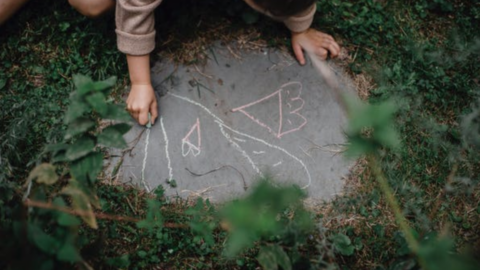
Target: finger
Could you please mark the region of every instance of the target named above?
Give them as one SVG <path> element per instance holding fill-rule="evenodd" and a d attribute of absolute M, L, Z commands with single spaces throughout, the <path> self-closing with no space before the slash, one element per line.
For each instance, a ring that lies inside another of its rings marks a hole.
<path fill-rule="evenodd" d="M 302 66 L 305 65 L 305 57 L 303 55 L 302 47 L 299 47 L 301 46 L 297 44 L 293 44 L 293 52 L 298 61 Z"/>
<path fill-rule="evenodd" d="M 334 38 L 330 35 L 320 32 L 318 32 L 318 36 L 323 39 L 326 40 L 334 41 Z"/>
<path fill-rule="evenodd" d="M 341 48 L 337 42 L 333 41 L 331 45 L 334 52 L 331 51 L 332 57 L 337 57 L 339 54 L 341 50 Z"/>
<path fill-rule="evenodd" d="M 134 112 L 130 112 L 130 114 L 135 121 L 138 122 L 138 113 Z"/>
<path fill-rule="evenodd" d="M 332 58 L 333 58 L 337 57 L 340 51 L 339 45 L 334 42 L 324 42 L 321 47 L 329 51 Z"/>
<path fill-rule="evenodd" d="M 154 124 L 156 119 L 158 116 L 158 108 L 156 100 L 154 103 L 153 101 L 150 107 L 151 118 L 151 122 L 152 126 Z"/>
<path fill-rule="evenodd" d="M 315 52 L 316 55 L 322 60 L 326 60 L 328 55 L 328 51 L 326 49 L 322 48 L 318 48 Z"/>
<path fill-rule="evenodd" d="M 137 119 L 139 124 L 142 125 L 146 125 L 148 122 L 148 110 L 143 110 L 145 111 L 141 111 L 138 115 L 138 119 Z"/>

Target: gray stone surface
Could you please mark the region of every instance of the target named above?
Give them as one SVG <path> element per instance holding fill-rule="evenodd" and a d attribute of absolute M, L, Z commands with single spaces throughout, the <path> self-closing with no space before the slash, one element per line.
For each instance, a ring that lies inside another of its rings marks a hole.
<path fill-rule="evenodd" d="M 152 69 L 152 81 L 159 98 L 160 117 L 150 131 L 142 132 L 147 128 L 135 125 L 126 137 L 133 149 L 130 154 L 125 155 L 120 170 L 121 181 L 134 183 L 150 191 L 163 184 L 167 195 L 178 195 L 182 197 L 201 195 L 214 201 L 222 201 L 245 194 L 260 176 L 270 175 L 276 182 L 296 184 L 306 190 L 312 199 L 326 200 L 341 192 L 343 185 L 343 178 L 348 172 L 349 164 L 340 153 L 345 140 L 342 130 L 346 123 L 345 115 L 327 83 L 312 65 L 299 66 L 291 56 L 280 51 L 248 52 L 239 50 L 233 53 L 223 45 L 217 45 L 205 66 L 175 66 L 170 63 L 158 62 Z M 166 183 L 173 179 L 176 183 L 176 188 Z M 113 160 L 112 165 L 118 164 L 118 160 Z M 340 89 L 347 88 L 344 83 Z"/>

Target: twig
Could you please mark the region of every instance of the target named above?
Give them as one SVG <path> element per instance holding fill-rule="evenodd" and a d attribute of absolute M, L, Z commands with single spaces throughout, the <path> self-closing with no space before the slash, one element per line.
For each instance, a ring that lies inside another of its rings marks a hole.
<path fill-rule="evenodd" d="M 188 192 L 190 192 L 189 196 L 193 195 L 192 194 L 198 197 L 199 197 L 203 196 L 201 195 L 208 192 L 214 189 L 219 187 L 226 186 L 226 184 L 220 184 L 222 185 L 218 185 L 209 187 L 199 190 L 195 191 L 189 190 L 182 190 L 181 193 Z"/>
<path fill-rule="evenodd" d="M 127 196 L 126 198 L 125 196 L 128 206 L 129 204 L 130 209 L 132 210 L 134 214 L 137 214 L 136 210 L 135 210 L 130 201 Z"/>
<path fill-rule="evenodd" d="M 196 64 L 194 64 L 194 66 L 197 72 L 201 75 L 207 78 L 212 79 L 213 79 L 213 76 L 211 75 L 206 74 L 200 71 L 200 70 Z"/>
<path fill-rule="evenodd" d="M 217 168 L 209 171 L 205 173 L 197 173 L 193 172 L 187 168 L 184 169 L 186 170 L 193 175 L 199 177 L 212 173 L 225 168 L 230 168 L 234 170 L 241 176 L 244 186 L 244 188 L 245 192 L 248 188 L 248 187 L 245 180 L 243 175 L 239 170 L 234 167 L 230 165 L 224 165 L 222 166 Z"/>
<path fill-rule="evenodd" d="M 133 144 L 132 146 L 126 149 L 122 150 L 119 162 L 116 164 L 112 171 L 111 176 L 112 180 L 114 178 L 116 179 L 114 181 L 118 180 L 119 176 L 120 167 L 122 166 L 124 159 L 126 153 L 129 153 L 131 155 L 132 150 L 135 148 L 146 129 L 143 129 L 137 136 L 136 138 L 129 143 L 127 144 Z"/>
<path fill-rule="evenodd" d="M 140 140 L 140 139 L 145 131 L 147 130 L 145 129 L 143 129 L 137 136 L 134 140 L 133 140 L 128 144 L 130 144 L 134 143 L 133 144 L 132 146 L 126 149 L 122 150 L 122 153 L 123 155 L 128 152 L 132 153 L 131 152 L 136 146 Z"/>
<path fill-rule="evenodd" d="M 238 54 L 234 53 L 232 49 L 231 49 L 229 45 L 226 46 L 228 50 L 236 59 L 240 60 L 241 58 Z"/>
<path fill-rule="evenodd" d="M 35 207 L 45 209 L 54 210 L 70 214 L 76 216 L 84 217 L 94 215 L 98 219 L 131 222 L 138 222 L 142 220 L 137 218 L 132 217 L 122 216 L 118 216 L 102 213 L 98 213 L 81 210 L 74 210 L 70 208 L 66 207 L 61 207 L 53 205 L 50 203 L 35 201 L 28 199 L 24 201 L 24 205 L 28 207 Z M 188 226 L 184 224 L 170 223 L 166 222 L 163 226 L 167 228 L 188 228 Z"/>

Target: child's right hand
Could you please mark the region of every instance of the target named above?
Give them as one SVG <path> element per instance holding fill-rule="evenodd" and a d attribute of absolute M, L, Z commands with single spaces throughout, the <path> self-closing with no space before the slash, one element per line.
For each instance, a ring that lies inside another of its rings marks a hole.
<path fill-rule="evenodd" d="M 340 51 L 340 47 L 336 41 L 329 35 L 321 32 L 311 28 L 303 32 L 297 33 L 292 32 L 292 46 L 296 57 L 302 66 L 305 64 L 305 58 L 302 50 L 312 53 L 321 59 L 326 60 L 329 54 L 333 58 L 337 57 Z"/>
<path fill-rule="evenodd" d="M 148 122 L 148 114 L 151 113 L 151 124 L 154 124 L 156 119 L 158 115 L 158 108 L 154 90 L 151 84 L 140 85 L 132 85 L 127 101 L 127 109 L 135 120 L 141 125 L 146 125 Z"/>

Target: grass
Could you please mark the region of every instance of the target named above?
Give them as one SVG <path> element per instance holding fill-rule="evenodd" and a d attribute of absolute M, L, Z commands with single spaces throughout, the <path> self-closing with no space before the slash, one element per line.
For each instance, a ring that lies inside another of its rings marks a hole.
<path fill-rule="evenodd" d="M 334 35 L 347 50 L 350 60 L 343 63 L 354 80 L 371 82 L 363 85 L 362 96 L 374 104 L 386 100 L 393 100 L 400 106 L 395 121 L 404 145 L 398 152 L 384 151 L 381 156 L 381 166 L 415 234 L 423 243 L 434 232 L 454 236 L 456 249 L 480 255 L 480 190 L 478 184 L 480 170 L 478 148 L 464 144 L 462 118 L 473 111 L 473 103 L 480 98 L 480 43 L 479 38 L 480 6 L 473 1 L 448 0 L 394 1 L 332 1 L 320 0 L 315 26 Z M 1 158 L 0 169 L 0 219 L 5 227 L 12 222 L 16 200 L 23 192 L 21 185 L 32 166 L 48 158 L 43 152 L 44 145 L 56 142 L 62 137 L 65 128 L 61 120 L 73 87 L 71 80 L 73 74 L 82 73 L 99 80 L 116 74 L 120 79 L 112 97 L 119 100 L 128 81 L 124 56 L 116 50 L 113 20 L 112 15 L 96 20 L 85 19 L 62 1 L 33 1 L 3 27 L 0 36 L 0 104 L 2 108 L 0 131 Z M 393 215 L 377 185 L 365 160 L 360 160 L 348 182 L 345 195 L 316 209 L 321 230 L 302 252 L 316 263 L 348 269 L 407 269 L 412 257 Z M 97 268 L 162 269 L 253 269 L 257 266 L 255 249 L 247 252 L 245 256 L 228 261 L 216 255 L 221 251 L 226 234 L 220 230 L 214 232 L 216 245 L 209 247 L 189 231 L 166 228 L 153 237 L 130 223 L 102 220 L 98 231 L 84 230 L 79 241 L 84 244 L 82 254 Z M 209 53 L 208 48 L 212 40 L 237 41 L 273 46 L 289 46 L 288 33 L 280 26 L 264 18 L 245 24 L 249 9 L 240 1 L 207 0 L 186 5 L 167 0 L 157 11 L 157 55 L 171 58 L 180 63 L 202 63 Z M 98 188 L 104 212 L 126 216 L 145 216 L 145 194 L 129 187 L 102 184 Z M 184 212 L 190 205 L 185 202 L 160 200 L 166 222 L 183 223 L 190 219 Z M 327 240 L 338 234 L 346 234 L 355 250 L 351 256 L 335 250 Z"/>

